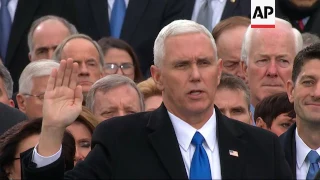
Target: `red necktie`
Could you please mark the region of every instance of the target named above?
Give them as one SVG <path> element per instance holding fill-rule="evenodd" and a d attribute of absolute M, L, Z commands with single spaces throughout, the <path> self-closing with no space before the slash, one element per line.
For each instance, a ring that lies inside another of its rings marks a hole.
<path fill-rule="evenodd" d="M 305 30 L 304 29 L 304 24 L 302 19 L 300 20 L 298 20 L 298 24 L 301 31 Z"/>

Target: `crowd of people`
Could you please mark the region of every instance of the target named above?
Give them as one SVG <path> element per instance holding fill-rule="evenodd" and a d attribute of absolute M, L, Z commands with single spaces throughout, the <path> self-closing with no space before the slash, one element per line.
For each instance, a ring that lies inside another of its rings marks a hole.
<path fill-rule="evenodd" d="M 318 25 L 320 0 L 276 0 L 276 13 L 275 28 L 250 28 L 250 0 L 172 0 L 168 1 L 146 0 L 72 0 L 68 1 L 56 0 L 35 1 L 29 4 L 21 0 L 0 0 L 0 179 L 152 179 L 320 179 L 320 42 Z"/>

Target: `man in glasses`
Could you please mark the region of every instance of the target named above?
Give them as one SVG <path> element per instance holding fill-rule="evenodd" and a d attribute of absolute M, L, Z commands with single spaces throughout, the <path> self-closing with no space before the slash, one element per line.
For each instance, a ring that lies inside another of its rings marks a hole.
<path fill-rule="evenodd" d="M 42 116 L 42 110 L 44 94 L 47 84 L 49 76 L 52 70 L 59 67 L 59 63 L 52 60 L 41 60 L 32 62 L 26 66 L 21 75 L 19 81 L 19 92 L 17 95 L 17 101 L 19 109 L 27 115 L 28 119 L 34 119 Z"/>

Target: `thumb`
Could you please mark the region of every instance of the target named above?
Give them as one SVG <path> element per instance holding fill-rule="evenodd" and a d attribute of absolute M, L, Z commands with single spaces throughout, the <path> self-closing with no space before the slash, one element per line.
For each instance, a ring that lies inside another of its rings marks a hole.
<path fill-rule="evenodd" d="M 75 102 L 74 102 L 76 105 L 81 104 L 82 105 L 83 100 L 82 87 L 83 86 L 79 85 L 75 88 Z"/>

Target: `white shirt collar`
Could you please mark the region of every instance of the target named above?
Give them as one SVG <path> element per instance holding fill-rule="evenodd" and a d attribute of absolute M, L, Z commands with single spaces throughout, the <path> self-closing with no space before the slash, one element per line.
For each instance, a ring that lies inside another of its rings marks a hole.
<path fill-rule="evenodd" d="M 307 146 L 303 141 L 299 135 L 297 129 L 297 127 L 295 131 L 296 146 L 296 150 L 297 156 L 296 154 L 298 168 L 300 169 L 305 161 L 306 158 L 308 154 L 312 149 Z M 319 148 L 316 150 L 319 155 L 320 153 L 320 148 Z"/>
<path fill-rule="evenodd" d="M 213 151 L 217 140 L 216 137 L 216 114 L 214 109 L 213 108 L 213 113 L 209 120 L 204 124 L 202 128 L 198 130 L 179 118 L 168 111 L 169 116 L 173 125 L 177 138 L 179 144 L 185 152 L 189 149 L 189 148 L 193 137 L 196 132 L 197 131 L 201 133 L 205 140 L 206 144 L 213 153 Z"/>

